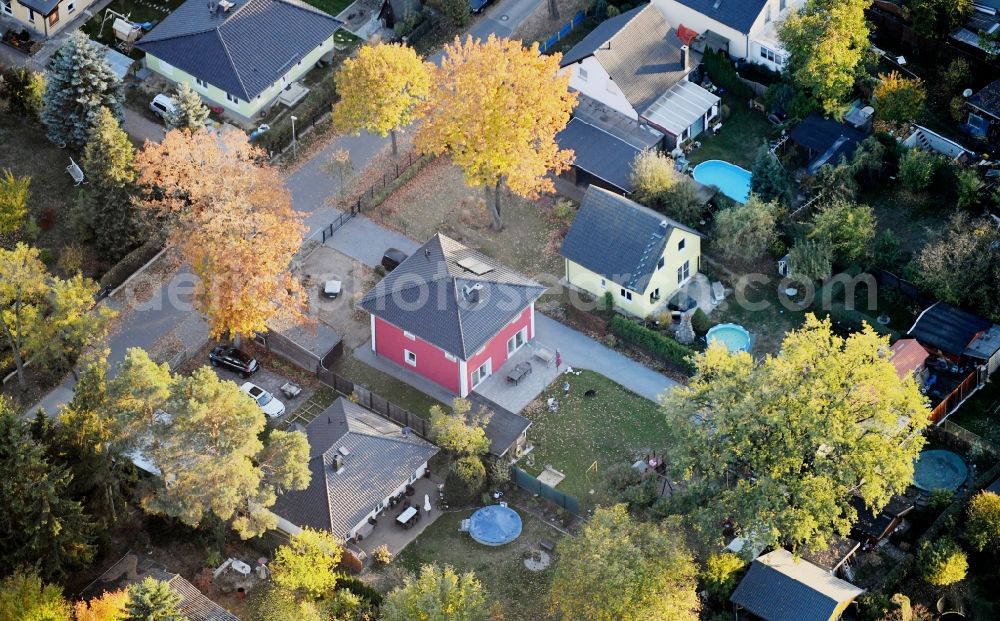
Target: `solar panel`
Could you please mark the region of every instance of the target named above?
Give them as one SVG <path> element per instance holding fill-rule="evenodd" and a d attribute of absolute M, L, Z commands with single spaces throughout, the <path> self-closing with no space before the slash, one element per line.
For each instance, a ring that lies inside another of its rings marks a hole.
<path fill-rule="evenodd" d="M 493 267 L 477 259 L 471 257 L 467 257 L 458 261 L 457 264 L 464 269 L 476 275 L 483 275 L 493 270 Z"/>

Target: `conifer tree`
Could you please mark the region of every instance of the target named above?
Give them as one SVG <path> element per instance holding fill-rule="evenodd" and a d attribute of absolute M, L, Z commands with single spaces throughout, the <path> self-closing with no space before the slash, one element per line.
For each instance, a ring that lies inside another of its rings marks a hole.
<path fill-rule="evenodd" d="M 187 129 L 193 131 L 204 129 L 205 123 L 209 116 L 210 112 L 203 102 L 198 94 L 185 83 L 181 83 L 176 90 L 176 94 L 173 98 L 175 106 L 174 110 L 166 115 L 164 119 L 168 129 Z"/>
<path fill-rule="evenodd" d="M 129 588 L 129 602 L 126 607 L 126 621 L 188 621 L 177 609 L 182 600 L 181 595 L 171 588 L 167 582 L 157 580 L 151 577 L 147 577 L 143 581 L 132 584 Z"/>

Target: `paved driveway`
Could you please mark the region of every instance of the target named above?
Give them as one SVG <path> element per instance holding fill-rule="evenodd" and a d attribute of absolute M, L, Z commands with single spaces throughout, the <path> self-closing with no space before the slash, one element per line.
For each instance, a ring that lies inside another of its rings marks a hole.
<path fill-rule="evenodd" d="M 564 365 L 595 371 L 622 385 L 626 388 L 650 400 L 659 401 L 660 395 L 679 384 L 675 381 L 638 363 L 622 354 L 607 347 L 582 333 L 539 313 L 535 313 L 536 339 L 548 347 L 559 350 Z"/>

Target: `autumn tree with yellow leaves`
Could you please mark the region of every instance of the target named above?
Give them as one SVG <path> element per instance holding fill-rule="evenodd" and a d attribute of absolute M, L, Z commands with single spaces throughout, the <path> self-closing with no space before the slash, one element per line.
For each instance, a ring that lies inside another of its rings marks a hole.
<path fill-rule="evenodd" d="M 469 38 L 447 45 L 440 66 L 433 69 L 431 90 L 422 109 L 423 119 L 416 133 L 416 145 L 423 151 L 437 155 L 446 154 L 463 170 L 466 182 L 473 187 L 494 188 L 494 198 L 491 208 L 493 229 L 502 229 L 501 189 L 505 186 L 515 194 L 530 199 L 555 189 L 547 174 L 566 171 L 573 162 L 573 151 L 559 149 L 554 136 L 568 124 L 577 96 L 568 89 L 569 75 L 559 75 L 559 55 L 540 55 L 537 44 L 525 48 L 520 42 L 491 36 L 485 41 Z"/>
<path fill-rule="evenodd" d="M 382 136 L 391 135 L 393 154 L 397 154 L 397 132 L 417 119 L 418 106 L 427 96 L 430 90 L 430 70 L 412 48 L 403 44 L 383 44 L 361 47 L 356 58 L 346 59 L 334 77 L 336 88 L 341 97 L 333 109 L 333 123 L 337 130 L 358 133 L 362 130 Z"/>
<path fill-rule="evenodd" d="M 275 316 L 301 317 L 306 295 L 289 270 L 292 257 L 300 247 L 305 231 L 301 216 L 291 208 L 291 198 L 278 171 L 269 165 L 263 150 L 250 144 L 244 132 L 232 131 L 215 134 L 202 131 L 173 130 L 159 143 L 148 142 L 136 159 L 143 206 L 168 221 L 171 245 L 179 248 L 200 280 L 193 295 L 197 306 L 207 319 L 212 338 L 252 334 L 264 330 L 268 320 Z"/>

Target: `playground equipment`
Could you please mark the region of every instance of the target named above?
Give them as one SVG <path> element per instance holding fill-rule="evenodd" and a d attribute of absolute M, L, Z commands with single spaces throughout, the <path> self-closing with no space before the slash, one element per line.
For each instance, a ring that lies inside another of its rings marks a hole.
<path fill-rule="evenodd" d="M 83 172 L 79 165 L 70 157 L 70 164 L 66 167 L 66 171 L 70 174 L 74 181 L 74 185 L 77 186 L 81 185 L 84 181 L 85 177 Z"/>
<path fill-rule="evenodd" d="M 130 14 L 123 14 L 111 9 L 106 9 L 97 38 L 101 38 L 105 25 L 108 21 L 112 21 L 112 29 L 118 42 L 115 47 L 127 54 L 130 52 L 136 40 L 141 36 L 144 24 L 137 24 L 130 21 Z"/>

